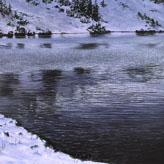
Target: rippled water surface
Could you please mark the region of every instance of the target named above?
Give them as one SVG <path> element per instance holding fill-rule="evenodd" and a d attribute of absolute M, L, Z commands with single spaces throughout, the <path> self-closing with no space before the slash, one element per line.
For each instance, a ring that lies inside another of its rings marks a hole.
<path fill-rule="evenodd" d="M 0 39 L 0 113 L 18 120 L 24 127 L 44 138 L 57 150 L 67 153 L 77 158 L 94 160 L 117 164 L 164 164 L 164 34 L 140 37 L 133 34 L 112 34 L 102 36 L 74 35 L 56 35 L 51 38 Z"/>

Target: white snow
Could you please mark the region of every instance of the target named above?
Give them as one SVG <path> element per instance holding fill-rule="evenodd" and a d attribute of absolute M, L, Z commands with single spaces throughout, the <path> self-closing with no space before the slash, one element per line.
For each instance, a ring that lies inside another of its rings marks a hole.
<path fill-rule="evenodd" d="M 43 30 L 49 30 L 53 32 L 54 33 L 85 33 L 87 28 L 86 25 L 81 23 L 79 19 L 73 18 L 67 16 L 66 13 L 59 12 L 59 9 L 57 9 L 51 6 L 51 10 L 48 10 L 46 5 L 41 3 L 41 5 L 35 6 L 29 3 L 25 2 L 25 0 L 7 0 L 8 4 L 10 3 L 12 7 L 12 10 L 15 11 L 27 14 L 28 15 L 23 17 L 30 22 L 29 23 L 25 28 L 28 30 L 35 31 L 37 32 L 37 28 L 39 28 Z M 0 20 L 4 20 L 0 22 L 0 29 L 5 33 L 6 33 L 12 29 L 11 27 L 6 25 L 9 21 L 11 19 L 6 18 L 2 18 L 2 17 L 0 13 Z M 52 5 L 55 6 L 55 4 Z"/>
<path fill-rule="evenodd" d="M 107 7 L 103 8 L 101 6 L 101 14 L 103 15 L 103 19 L 108 22 L 104 24 L 106 27 L 112 31 L 134 31 L 142 29 L 147 30 L 151 29 L 158 30 L 164 30 L 164 16 L 163 18 L 164 12 L 164 4 L 155 4 L 153 1 L 149 0 L 106 0 L 105 2 L 107 5 Z M 144 12 L 148 17 L 153 18 L 156 22 L 156 20 L 163 26 L 161 27 L 152 27 L 148 24 L 147 24 L 145 20 L 143 20 L 138 16 L 138 12 L 140 12 L 143 16 Z M 100 1 L 102 0 L 98 0 Z"/>
<path fill-rule="evenodd" d="M 54 152 L 52 149 L 45 146 L 45 142 L 35 135 L 33 135 L 25 130 L 24 128 L 16 126 L 16 121 L 12 119 L 8 118 L 6 118 L 2 115 L 0 113 L 0 164 L 97 164 L 99 163 L 89 161 L 85 161 L 83 162 L 77 159 L 74 159 L 70 157 L 70 156 L 60 152 Z"/>

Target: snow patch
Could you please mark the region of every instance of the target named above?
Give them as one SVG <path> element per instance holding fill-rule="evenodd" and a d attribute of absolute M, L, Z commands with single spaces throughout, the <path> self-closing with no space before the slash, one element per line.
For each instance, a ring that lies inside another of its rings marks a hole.
<path fill-rule="evenodd" d="M 83 162 L 77 159 L 74 159 L 70 157 L 70 156 L 60 152 L 54 152 L 54 150 L 50 148 L 45 146 L 45 141 L 41 140 L 37 135 L 33 135 L 25 130 L 23 127 L 19 127 L 15 125 L 18 123 L 14 120 L 9 118 L 5 118 L 4 116 L 0 114 L 0 163 L 3 164 L 96 164 L 96 162 L 86 161 Z"/>

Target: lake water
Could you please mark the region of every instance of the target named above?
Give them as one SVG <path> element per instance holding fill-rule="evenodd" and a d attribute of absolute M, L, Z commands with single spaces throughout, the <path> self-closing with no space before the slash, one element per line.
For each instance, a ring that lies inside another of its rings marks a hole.
<path fill-rule="evenodd" d="M 114 33 L 114 34 L 98 36 L 80 35 L 55 35 L 50 38 L 38 38 L 14 39 L 0 38 L 0 112 L 19 121 L 23 127 L 47 140 L 50 145 L 56 150 L 64 152 L 74 157 L 86 160 L 100 161 L 115 164 L 164 164 L 164 34 L 159 34 L 148 36 L 137 36 L 133 33 L 125 34 Z"/>

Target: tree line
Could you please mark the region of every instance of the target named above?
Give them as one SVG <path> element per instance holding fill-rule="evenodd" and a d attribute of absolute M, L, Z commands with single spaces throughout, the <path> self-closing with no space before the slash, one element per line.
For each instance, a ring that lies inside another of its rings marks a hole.
<path fill-rule="evenodd" d="M 1 15 L 5 17 L 5 15 L 10 15 L 12 12 L 11 5 L 9 5 L 11 4 L 7 5 L 5 0 L 0 0 L 0 13 L 3 14 Z"/>

